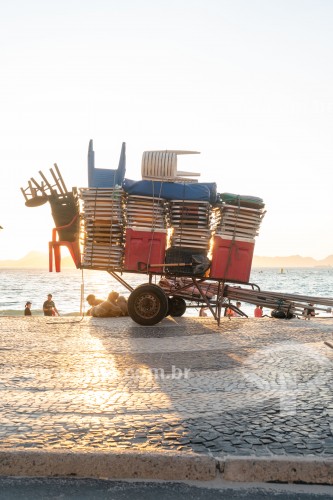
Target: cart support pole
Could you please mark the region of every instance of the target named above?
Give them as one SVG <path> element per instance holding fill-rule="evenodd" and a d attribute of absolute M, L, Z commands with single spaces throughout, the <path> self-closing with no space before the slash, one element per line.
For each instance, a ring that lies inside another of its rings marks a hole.
<path fill-rule="evenodd" d="M 194 284 L 199 291 L 202 298 L 205 302 L 207 306 L 211 312 L 214 318 L 214 319 L 218 321 L 218 318 L 216 314 L 206 296 L 203 292 L 201 287 L 197 281 L 193 276 L 192 279 L 192 280 Z"/>
<path fill-rule="evenodd" d="M 217 301 L 217 320 L 218 326 L 220 326 L 221 314 L 222 305 L 223 301 L 224 289 L 225 283 L 224 281 L 220 281 L 218 282 Z M 222 291 L 221 289 L 222 287 Z"/>

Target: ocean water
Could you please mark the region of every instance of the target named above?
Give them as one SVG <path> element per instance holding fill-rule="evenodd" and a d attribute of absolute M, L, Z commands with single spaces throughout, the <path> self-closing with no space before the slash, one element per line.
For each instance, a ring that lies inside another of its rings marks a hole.
<path fill-rule="evenodd" d="M 0 316 L 12 316 L 23 315 L 25 302 L 32 301 L 32 315 L 42 315 L 42 304 L 47 298 L 47 293 L 52 293 L 54 301 L 61 315 L 79 314 L 81 310 L 86 310 L 88 306 L 84 299 L 88 294 L 92 293 L 101 298 L 106 298 L 110 290 L 116 290 L 127 297 L 130 292 L 104 271 L 98 271 L 65 269 L 60 273 L 50 273 L 44 269 L 11 269 L 1 268 L 0 273 Z M 333 268 L 318 268 L 285 268 L 282 273 L 280 268 L 253 268 L 250 281 L 258 285 L 263 290 L 291 293 L 329 298 L 333 298 Z M 148 281 L 144 275 L 130 274 L 124 274 L 123 277 L 133 288 Z M 243 304 L 242 308 L 249 316 L 253 316 L 254 305 Z M 187 309 L 186 314 L 197 315 L 198 309 Z"/>

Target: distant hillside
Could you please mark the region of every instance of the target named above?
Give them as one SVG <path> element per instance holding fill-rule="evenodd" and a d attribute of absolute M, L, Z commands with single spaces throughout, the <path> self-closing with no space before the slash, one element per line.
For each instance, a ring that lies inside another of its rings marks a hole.
<path fill-rule="evenodd" d="M 297 255 L 292 256 L 280 257 L 279 256 L 273 257 L 268 257 L 254 256 L 253 263 L 253 267 L 281 267 L 285 268 L 290 267 L 300 267 L 333 266 L 333 254 L 321 260 L 317 260 L 311 257 L 304 257 Z M 0 260 L 0 267 L 17 268 L 48 268 L 48 254 L 41 252 L 32 251 L 22 258 L 17 260 Z M 61 264 L 62 268 L 75 268 L 74 264 L 70 256 L 64 256 L 61 260 Z"/>
<path fill-rule="evenodd" d="M 17 260 L 0 260 L 0 267 L 17 268 L 41 268 L 39 269 L 48 268 L 49 264 L 49 260 L 48 255 L 42 252 L 32 251 L 22 258 Z M 69 256 L 64 256 L 61 260 L 61 268 L 73 268 L 75 267 L 71 257 Z"/>
<path fill-rule="evenodd" d="M 304 257 L 297 255 L 293 256 L 287 256 L 283 257 L 279 256 L 273 257 L 268 257 L 254 256 L 253 261 L 253 266 L 256 267 L 318 267 L 316 266 L 322 267 L 333 266 L 333 254 L 321 260 L 317 260 L 311 257 Z"/>

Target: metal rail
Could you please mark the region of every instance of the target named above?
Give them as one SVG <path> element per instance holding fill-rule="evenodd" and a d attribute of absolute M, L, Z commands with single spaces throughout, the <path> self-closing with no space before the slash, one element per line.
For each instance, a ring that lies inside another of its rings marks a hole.
<path fill-rule="evenodd" d="M 333 305 L 333 298 L 315 297 L 279 292 L 262 291 L 259 286 L 253 283 L 246 284 L 242 283 L 241 286 L 231 285 L 222 280 L 212 281 L 208 279 L 192 276 L 167 276 L 163 274 L 159 274 L 160 278 L 159 286 L 168 298 L 177 297 L 182 297 L 187 303 L 186 307 L 207 307 L 219 326 L 220 324 L 222 310 L 228 308 L 236 312 L 238 316 L 248 317 L 245 313 L 230 301 L 252 304 L 283 312 L 286 318 L 305 314 L 306 309 L 310 307 L 317 311 L 331 312 Z M 133 292 L 134 288 L 124 279 L 118 274 L 122 271 L 115 271 L 108 269 L 107 272 L 130 292 Z M 159 273 L 147 273 L 146 277 L 149 284 L 153 283 L 151 279 Z"/>

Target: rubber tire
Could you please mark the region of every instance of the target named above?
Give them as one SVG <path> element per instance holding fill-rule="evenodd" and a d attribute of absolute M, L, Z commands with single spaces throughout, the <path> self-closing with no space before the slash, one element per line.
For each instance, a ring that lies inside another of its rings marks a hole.
<path fill-rule="evenodd" d="M 156 285 L 147 284 L 138 286 L 130 295 L 128 299 L 128 308 L 129 316 L 138 324 L 146 326 L 151 326 L 157 324 L 167 315 L 168 309 L 168 300 L 166 295 L 160 287 Z"/>
<path fill-rule="evenodd" d="M 186 303 L 184 299 L 180 297 L 173 297 L 168 299 L 168 315 L 172 316 L 173 317 L 182 317 L 186 310 Z"/>

